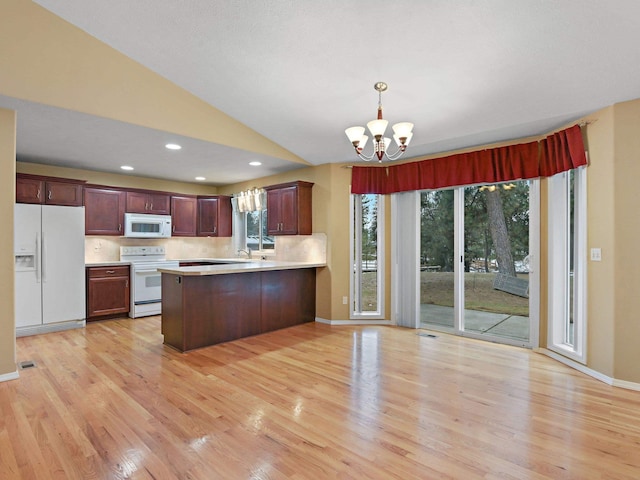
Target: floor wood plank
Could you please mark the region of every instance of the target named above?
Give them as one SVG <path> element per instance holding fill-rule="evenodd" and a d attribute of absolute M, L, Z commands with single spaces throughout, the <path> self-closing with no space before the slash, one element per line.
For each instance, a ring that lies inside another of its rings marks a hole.
<path fill-rule="evenodd" d="M 0 384 L 0 479 L 364 479 L 640 479 L 640 393 L 610 387 L 539 354 L 527 350 L 441 334 L 434 338 L 418 336 L 414 330 L 389 327 L 330 326 L 312 323 L 182 354 L 162 344 L 159 317 L 92 322 L 86 328 L 17 339 L 18 361 L 33 360 L 37 367 L 20 371 L 20 379 Z"/>

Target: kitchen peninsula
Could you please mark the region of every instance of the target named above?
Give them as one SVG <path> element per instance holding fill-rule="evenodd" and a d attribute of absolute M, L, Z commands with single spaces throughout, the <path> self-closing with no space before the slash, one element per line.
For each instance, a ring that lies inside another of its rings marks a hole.
<path fill-rule="evenodd" d="M 164 343 L 184 352 L 194 349 L 271 331 L 315 320 L 316 284 L 316 268 L 325 267 L 324 263 L 269 261 L 238 261 L 240 262 L 158 269 L 162 274 L 162 332 L 164 336 Z"/>

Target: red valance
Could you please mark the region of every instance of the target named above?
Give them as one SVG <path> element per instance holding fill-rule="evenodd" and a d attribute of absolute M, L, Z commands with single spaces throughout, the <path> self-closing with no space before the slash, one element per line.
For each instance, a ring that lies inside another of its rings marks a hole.
<path fill-rule="evenodd" d="M 496 183 L 515 180 L 550 176 L 583 165 L 587 164 L 580 126 L 575 126 L 552 135 L 540 141 L 494 148 L 398 165 L 370 167 L 353 166 L 351 192 L 357 194 L 386 194 L 406 191 L 441 188 L 484 183 Z"/>

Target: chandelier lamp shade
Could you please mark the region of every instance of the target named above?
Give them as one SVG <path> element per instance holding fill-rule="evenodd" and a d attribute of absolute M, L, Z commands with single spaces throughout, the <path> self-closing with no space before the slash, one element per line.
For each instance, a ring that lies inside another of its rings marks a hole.
<path fill-rule="evenodd" d="M 382 92 L 386 91 L 388 87 L 386 83 L 382 82 L 377 82 L 373 87 L 378 93 L 379 98 L 377 115 L 377 119 L 371 121 L 366 124 L 372 137 L 373 147 L 373 153 L 370 155 L 365 155 L 363 151 L 368 139 L 364 127 L 358 126 L 347 128 L 345 132 L 349 140 L 352 144 L 357 154 L 362 160 L 369 161 L 377 158 L 380 163 L 385 157 L 389 160 L 396 160 L 404 153 L 412 137 L 413 123 L 407 122 L 403 122 L 397 123 L 392 126 L 393 136 L 398 148 L 395 152 L 389 154 L 388 149 L 392 140 L 384 135 L 388 125 L 388 121 L 383 119 L 381 98 Z"/>

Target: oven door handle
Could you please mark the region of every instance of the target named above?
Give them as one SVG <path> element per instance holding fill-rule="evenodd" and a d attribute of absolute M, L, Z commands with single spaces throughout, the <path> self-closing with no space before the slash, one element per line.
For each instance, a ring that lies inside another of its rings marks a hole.
<path fill-rule="evenodd" d="M 157 268 L 153 268 L 145 269 L 135 268 L 134 273 L 135 274 L 143 274 L 156 273 L 160 274 L 161 273 L 157 271 Z"/>

